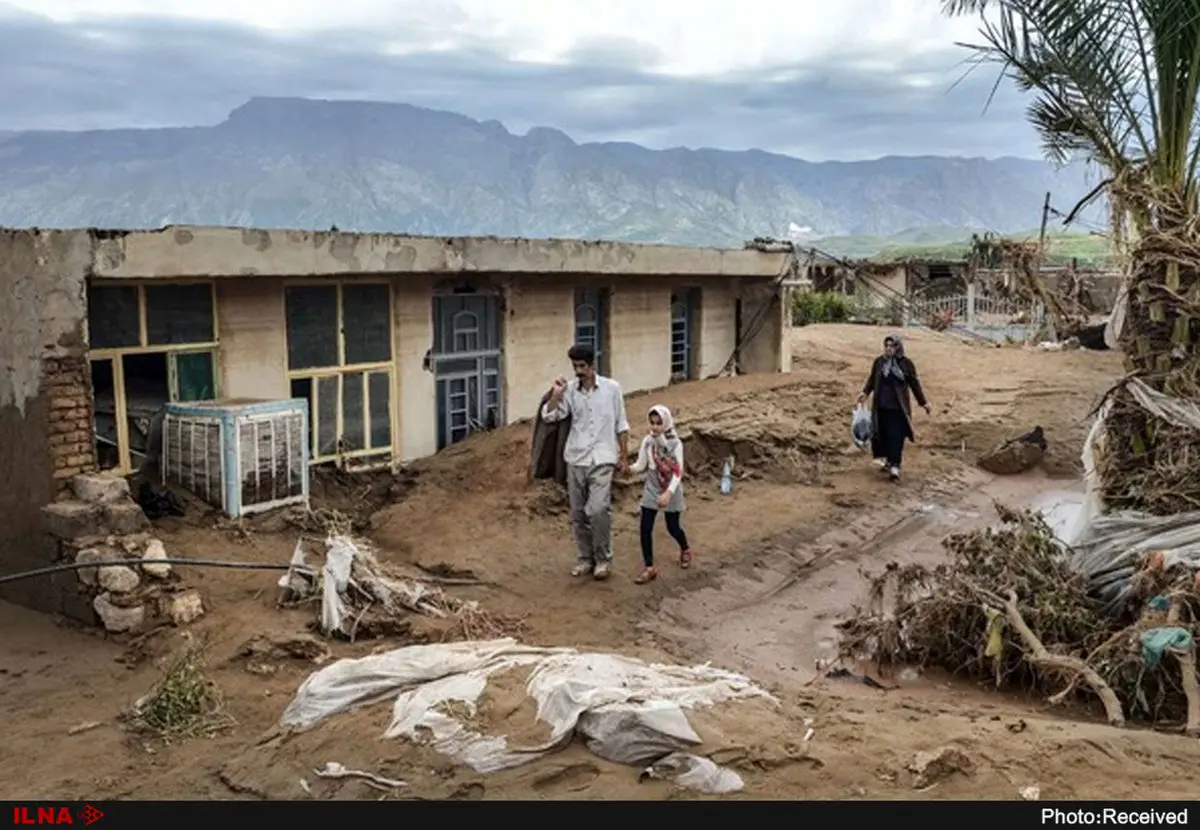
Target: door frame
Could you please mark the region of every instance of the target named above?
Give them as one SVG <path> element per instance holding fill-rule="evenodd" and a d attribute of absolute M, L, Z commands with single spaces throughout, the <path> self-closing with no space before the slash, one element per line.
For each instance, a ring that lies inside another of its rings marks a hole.
<path fill-rule="evenodd" d="M 431 303 L 434 336 L 433 347 L 429 353 L 429 364 L 434 377 L 434 411 L 437 450 L 441 450 L 462 440 L 475 432 L 488 429 L 485 419 L 489 410 L 488 393 L 495 392 L 495 428 L 505 425 L 504 362 L 504 299 L 501 292 L 493 290 L 435 290 Z M 456 440 L 453 433 L 464 428 L 451 424 L 452 411 L 449 405 L 451 396 L 450 384 L 460 380 L 466 383 L 467 407 L 466 434 Z M 451 312 L 443 306 L 446 302 L 465 298 L 477 298 L 490 305 L 493 333 L 480 328 L 479 313 L 465 307 Z M 458 334 L 476 334 L 474 348 L 465 348 L 461 351 L 440 352 L 447 331 L 451 339 L 451 348 L 455 347 Z M 476 317 L 476 329 L 459 332 L 454 325 L 454 320 L 465 313 Z M 441 366 L 458 361 L 474 361 L 474 369 L 450 372 L 438 371 Z M 482 342 L 487 342 L 489 334 L 494 334 L 495 348 L 479 348 Z M 470 382 L 475 379 L 475 401 L 472 405 Z M 493 388 L 489 388 L 490 378 L 495 378 Z M 493 361 L 495 368 L 488 367 Z"/>
<path fill-rule="evenodd" d="M 592 341 L 596 356 L 596 370 L 600 374 L 608 377 L 609 357 L 609 322 L 611 315 L 611 289 L 607 286 L 588 286 L 575 289 L 573 297 L 573 314 L 574 328 L 573 343 L 585 342 L 579 336 L 580 322 L 579 311 L 586 306 L 594 309 L 596 316 L 595 322 L 582 324 L 594 326 L 595 332 Z"/>
<path fill-rule="evenodd" d="M 700 287 L 682 287 L 671 290 L 670 297 L 669 336 L 670 372 L 671 382 L 682 382 L 695 379 L 698 373 L 697 325 L 700 308 Z M 682 372 L 676 372 L 676 351 L 675 330 L 676 324 L 682 322 L 684 328 L 683 355 L 684 367 Z M 683 317 L 677 316 L 676 311 L 681 305 L 683 309 Z"/>

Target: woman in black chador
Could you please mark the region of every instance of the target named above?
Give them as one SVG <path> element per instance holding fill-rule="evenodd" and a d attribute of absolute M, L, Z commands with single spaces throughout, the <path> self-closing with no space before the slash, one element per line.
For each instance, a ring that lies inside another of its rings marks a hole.
<path fill-rule="evenodd" d="M 899 478 L 905 440 L 915 440 L 912 426 L 910 393 L 928 414 L 931 410 L 922 388 L 915 365 L 905 354 L 900 336 L 893 334 L 885 337 L 883 354 L 875 359 L 858 401 L 861 406 L 871 395 L 872 427 L 872 452 L 877 464 L 886 471 L 890 479 L 896 482 Z"/>

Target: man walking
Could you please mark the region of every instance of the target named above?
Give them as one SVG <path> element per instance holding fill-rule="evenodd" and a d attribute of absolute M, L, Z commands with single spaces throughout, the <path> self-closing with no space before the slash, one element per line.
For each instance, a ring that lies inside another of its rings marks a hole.
<path fill-rule="evenodd" d="M 591 575 L 599 581 L 610 575 L 612 556 L 612 484 L 615 471 L 625 472 L 628 464 L 628 424 L 621 389 L 615 381 L 597 374 L 595 368 L 595 351 L 590 345 L 576 344 L 567 352 L 576 378 L 570 381 L 560 375 L 553 383 L 548 398 L 540 415 L 545 422 L 555 422 L 570 418 L 571 422 L 564 450 L 572 525 L 577 545 L 577 562 L 571 573 L 576 577 Z"/>

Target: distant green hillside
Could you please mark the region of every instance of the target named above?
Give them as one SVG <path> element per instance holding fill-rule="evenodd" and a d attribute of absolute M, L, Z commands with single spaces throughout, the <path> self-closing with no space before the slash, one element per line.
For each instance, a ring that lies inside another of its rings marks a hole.
<path fill-rule="evenodd" d="M 871 259 L 890 261 L 912 258 L 925 259 L 960 260 L 966 258 L 970 250 L 972 230 L 966 229 L 923 229 L 916 231 L 909 231 L 890 237 L 860 236 L 831 237 L 815 241 L 814 245 L 819 249 L 833 255 L 850 259 Z M 1089 233 L 1049 233 L 1047 239 L 1046 264 L 1052 266 L 1068 264 L 1074 257 L 1081 266 L 1104 267 L 1114 262 L 1111 247 L 1107 237 Z M 1012 239 L 1035 240 L 1039 233 L 1035 230 L 1007 235 Z"/>
<path fill-rule="evenodd" d="M 875 258 L 882 252 L 903 248 L 936 249 L 949 246 L 962 246 L 964 240 L 969 240 L 973 231 L 969 229 L 941 227 L 911 229 L 889 236 L 832 236 L 814 240 L 812 244 L 821 250 L 839 257 L 854 259 Z"/>

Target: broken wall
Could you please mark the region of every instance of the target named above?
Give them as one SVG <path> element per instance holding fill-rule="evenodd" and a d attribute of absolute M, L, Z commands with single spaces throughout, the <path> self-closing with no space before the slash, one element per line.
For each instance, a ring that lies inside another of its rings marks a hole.
<path fill-rule="evenodd" d="M 0 572 L 5 574 L 45 567 L 57 558 L 57 546 L 45 532 L 41 509 L 69 487 L 72 476 L 94 468 L 91 397 L 86 330 L 86 280 L 92 261 L 92 236 L 86 231 L 0 230 L 0 351 L 5 357 L 0 383 L 0 513 Z M 51 580 L 31 579 L 0 586 L 0 598 L 44 611 L 60 611 L 61 595 Z"/>

